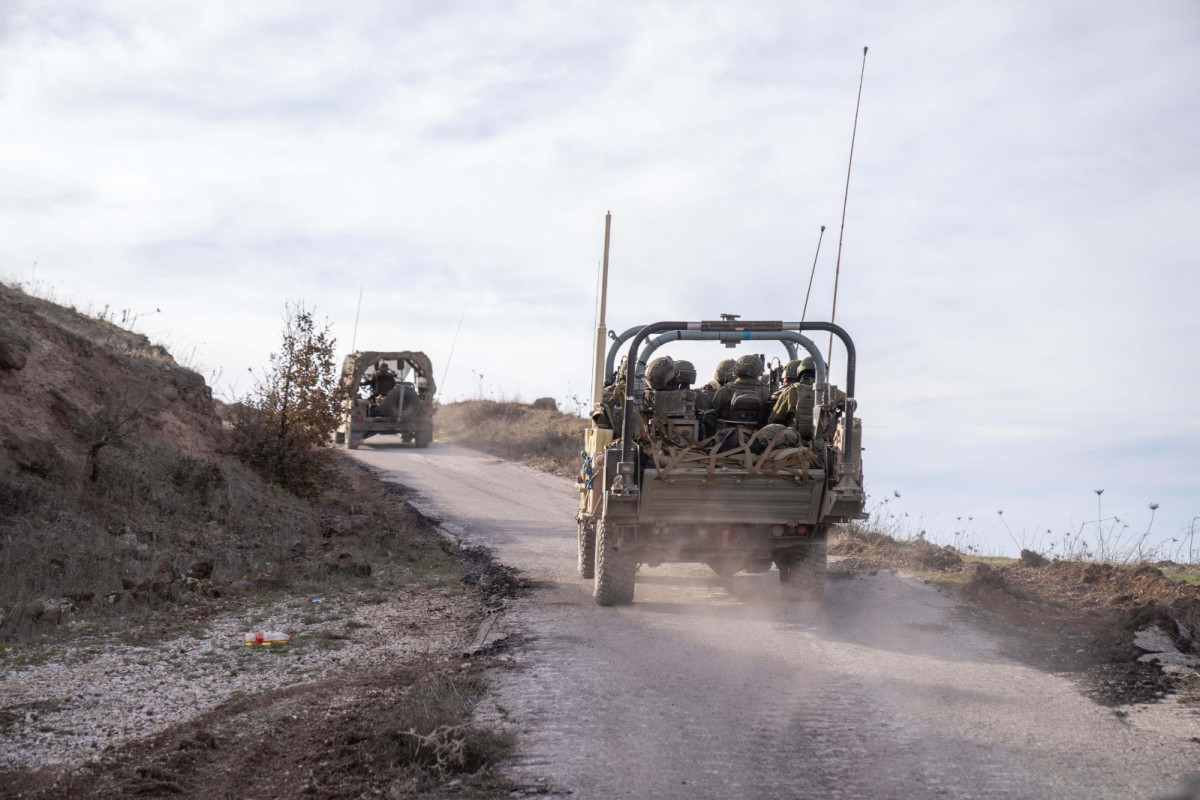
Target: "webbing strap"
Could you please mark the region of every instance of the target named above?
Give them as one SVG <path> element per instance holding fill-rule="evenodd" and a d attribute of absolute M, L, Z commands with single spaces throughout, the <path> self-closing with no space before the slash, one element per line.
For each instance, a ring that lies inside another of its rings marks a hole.
<path fill-rule="evenodd" d="M 710 437 L 698 443 L 680 446 L 664 442 L 655 442 L 649 450 L 649 454 L 654 462 L 658 479 L 664 479 L 676 469 L 690 465 L 706 467 L 706 479 L 712 481 L 717 467 L 746 469 L 747 473 L 744 477 L 751 477 L 759 474 L 770 477 L 786 476 L 797 477 L 805 484 L 813 480 L 809 469 L 819 466 L 820 461 L 812 450 L 803 446 L 775 450 L 776 439 L 771 440 L 763 452 L 756 458 L 750 448 L 754 438 L 739 431 L 739 447 L 722 452 L 718 448 L 720 435 Z"/>

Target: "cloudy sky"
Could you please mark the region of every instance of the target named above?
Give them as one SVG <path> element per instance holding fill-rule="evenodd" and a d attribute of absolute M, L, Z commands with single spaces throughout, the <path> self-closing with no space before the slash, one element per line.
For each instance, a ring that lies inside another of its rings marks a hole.
<path fill-rule="evenodd" d="M 948 542 L 957 529 L 987 551 L 1041 544 L 1097 519 L 1095 488 L 1104 488 L 1104 529 L 1130 537 L 1150 525 L 1149 503 L 1160 503 L 1150 539 L 1179 538 L 1200 510 L 1200 6 L 1193 2 L 792 3 L 114 2 L 0 2 L 0 275 L 83 307 L 142 315 L 135 324 L 230 392 L 243 391 L 276 344 L 284 302 L 302 300 L 332 323 L 341 348 L 423 348 L 444 369 L 461 314 L 464 321 L 443 386 L 446 396 L 587 397 L 604 211 L 613 211 L 609 326 L 618 329 L 663 318 L 798 318 L 820 225 L 827 225 L 812 298 L 817 317 L 828 318 L 845 172 L 863 45 L 870 45 L 844 241 L 838 319 L 856 338 L 869 489 L 910 528 Z M 693 359 L 707 373 L 726 352 L 713 350 Z"/>

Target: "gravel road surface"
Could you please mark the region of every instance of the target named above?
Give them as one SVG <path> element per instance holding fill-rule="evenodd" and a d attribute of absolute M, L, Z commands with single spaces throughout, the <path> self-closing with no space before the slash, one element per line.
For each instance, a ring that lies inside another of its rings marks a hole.
<path fill-rule="evenodd" d="M 780 600 L 777 573 L 721 580 L 699 564 L 639 570 L 634 606 L 611 610 L 594 606 L 590 584 L 575 573 L 575 493 L 572 482 L 449 444 L 414 451 L 384 436 L 365 443 L 354 455 L 418 493 L 414 504 L 468 541 L 489 545 L 500 561 L 521 569 L 539 588 L 517 602 L 501 624 L 525 638 L 511 667 L 494 674 L 494 714 L 518 734 L 518 752 L 511 769 L 518 778 L 579 798 L 1148 798 L 1177 790 L 1200 766 L 1200 715 L 1176 706 L 1105 708 L 1082 696 L 1072 682 L 1002 657 L 1000 641 L 971 622 L 975 615 L 931 586 L 897 575 L 858 576 L 830 581 L 823 610 L 799 607 Z"/>

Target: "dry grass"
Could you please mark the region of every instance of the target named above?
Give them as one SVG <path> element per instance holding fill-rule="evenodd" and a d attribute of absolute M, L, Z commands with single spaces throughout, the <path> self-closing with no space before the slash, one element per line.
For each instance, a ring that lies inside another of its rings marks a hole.
<path fill-rule="evenodd" d="M 566 477 L 575 477 L 580 467 L 584 428 L 589 423 L 580 417 L 546 409 L 537 409 L 522 403 L 485 400 L 471 400 L 439 406 L 435 419 L 435 435 L 440 440 L 459 444 L 510 460 L 519 461 L 539 469 Z"/>
<path fill-rule="evenodd" d="M 378 482 L 344 458 L 323 459 L 322 489 L 304 500 L 270 485 L 235 456 L 231 432 L 216 414 L 210 392 L 201 376 L 176 364 L 167 352 L 138 334 L 0 284 L 0 345 L 17 349 L 28 358 L 21 368 L 0 369 L 0 638 L 8 642 L 61 633 L 65 621 L 87 617 L 122 617 L 173 604 L 187 595 L 182 580 L 154 589 L 135 587 L 162 569 L 181 576 L 198 560 L 213 560 L 212 584 L 227 590 L 239 581 L 238 593 L 274 590 L 298 581 L 320 580 L 340 570 L 326 559 L 335 551 L 349 551 L 348 562 L 360 577 L 369 562 L 391 551 L 420 552 L 430 538 L 406 504 L 379 494 Z M 332 517 L 362 517 L 350 535 L 326 535 Z M 26 607 L 48 602 L 69 612 L 37 620 L 24 614 Z"/>
<path fill-rule="evenodd" d="M 1063 619 L 1105 619 L 1127 629 L 1153 622 L 1179 621 L 1200 647 L 1200 586 L 1196 585 L 1197 568 L 1166 562 L 1155 564 L 1117 564 L 1075 560 L 1047 560 L 1027 551 L 1021 559 L 962 555 L 949 546 L 940 547 L 921 539 L 902 540 L 852 525 L 838 532 L 830 541 L 830 554 L 845 557 L 843 569 L 899 568 L 924 580 L 962 590 L 964 598 L 1028 621 L 1051 617 Z"/>

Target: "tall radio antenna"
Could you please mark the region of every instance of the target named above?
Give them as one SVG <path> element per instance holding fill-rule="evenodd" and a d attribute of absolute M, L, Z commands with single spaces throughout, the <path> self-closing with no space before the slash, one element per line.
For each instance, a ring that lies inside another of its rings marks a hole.
<path fill-rule="evenodd" d="M 356 340 L 363 293 L 363 286 L 360 284 L 360 293 L 356 310 L 356 315 L 352 338 L 351 353 L 356 352 Z"/>
<path fill-rule="evenodd" d="M 856 106 L 844 196 L 835 273 L 835 283 L 833 295 L 833 304 L 830 322 L 836 322 L 836 310 L 842 248 L 848 195 L 859 111 L 861 104 L 861 96 L 868 48 L 863 46 L 863 57 Z M 832 353 L 833 335 L 831 331 L 827 351 L 827 367 L 831 363 Z"/>
<path fill-rule="evenodd" d="M 804 305 L 802 313 L 801 321 L 806 320 L 806 315 L 807 307 L 811 293 L 821 243 L 825 229 L 825 225 L 821 225 L 820 231 L 812 268 Z"/>
<path fill-rule="evenodd" d="M 452 342 L 450 350 L 444 368 L 441 382 L 441 386 L 444 392 L 445 383 L 449 368 L 451 362 L 468 305 L 469 299 L 464 302 L 463 309 L 460 316 Z"/>

